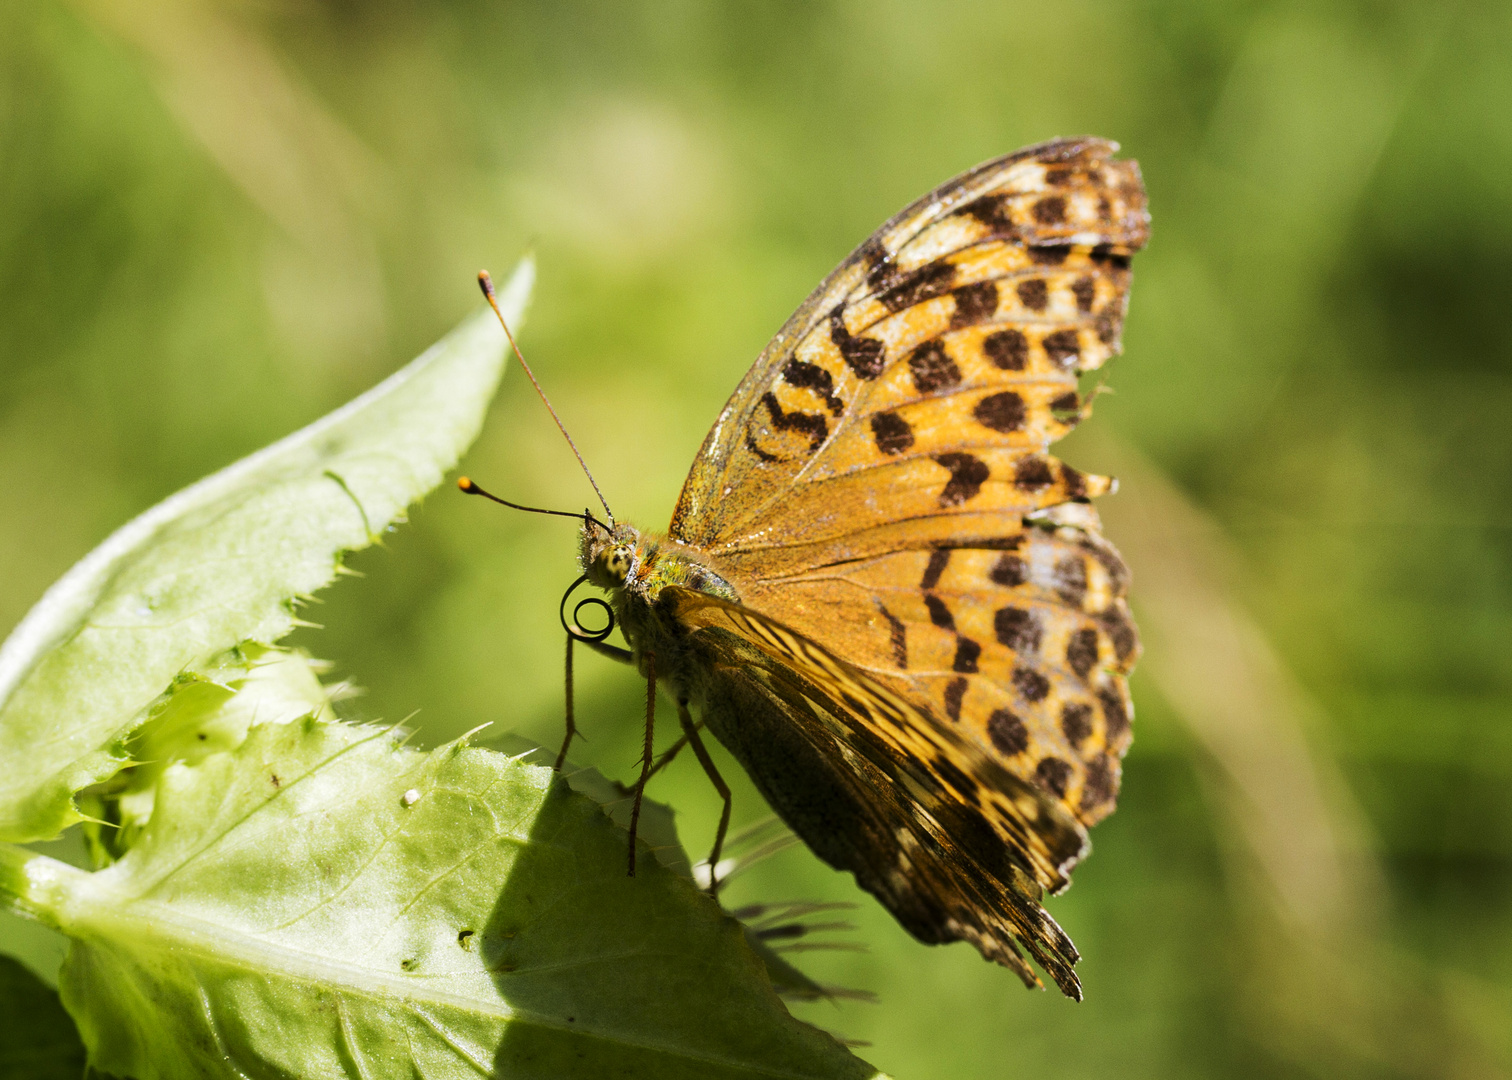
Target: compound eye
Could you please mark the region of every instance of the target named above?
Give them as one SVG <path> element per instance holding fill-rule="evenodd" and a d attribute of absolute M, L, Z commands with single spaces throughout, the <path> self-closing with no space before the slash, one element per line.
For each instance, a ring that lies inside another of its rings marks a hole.
<path fill-rule="evenodd" d="M 631 561 L 629 549 L 622 547 L 616 547 L 609 554 L 605 562 L 606 569 L 612 578 L 622 581 L 628 576 Z"/>

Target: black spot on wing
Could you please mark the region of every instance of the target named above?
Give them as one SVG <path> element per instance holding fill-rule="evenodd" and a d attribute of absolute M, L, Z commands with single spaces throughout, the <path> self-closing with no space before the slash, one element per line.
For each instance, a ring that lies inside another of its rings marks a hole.
<path fill-rule="evenodd" d="M 1062 730 L 1071 746 L 1075 748 L 1092 733 L 1092 710 L 1090 705 L 1083 703 L 1068 703 L 1063 707 L 1060 722 Z"/>
<path fill-rule="evenodd" d="M 1044 311 L 1048 304 L 1048 288 L 1045 281 L 1039 278 L 1031 278 L 1019 283 L 1016 289 L 1017 294 L 1022 304 L 1031 311 L 1038 312 Z"/>
<path fill-rule="evenodd" d="M 992 281 L 984 281 L 954 289 L 955 308 L 950 321 L 950 329 L 958 329 L 991 319 L 996 312 L 999 300 L 997 285 Z"/>
<path fill-rule="evenodd" d="M 883 606 L 879 604 L 879 609 L 889 625 L 890 639 L 894 661 L 900 669 L 906 670 L 908 666 L 906 625 Z"/>
<path fill-rule="evenodd" d="M 1026 367 L 1029 350 L 1028 340 L 1022 332 L 1014 329 L 1007 329 L 989 335 L 983 342 L 984 352 L 990 361 L 999 369 L 1021 371 Z"/>
<path fill-rule="evenodd" d="M 958 636 L 956 653 L 951 668 L 956 672 L 964 674 L 978 673 L 978 662 L 981 652 L 981 645 L 972 639 Z"/>
<path fill-rule="evenodd" d="M 937 584 L 950 559 L 951 548 L 939 548 L 932 551 L 922 579 L 919 586 L 924 589 L 933 589 Z"/>
<path fill-rule="evenodd" d="M 997 709 L 990 715 L 988 722 L 988 734 L 995 748 L 1004 755 L 1011 756 L 1021 753 L 1028 745 L 1028 732 L 1022 721 L 1014 714 L 1006 709 Z"/>
<path fill-rule="evenodd" d="M 1081 810 L 1086 811 L 1100 807 L 1113 799 L 1117 791 L 1117 783 L 1113 764 L 1108 755 L 1104 754 L 1094 759 L 1087 767 L 1081 801 Z"/>
<path fill-rule="evenodd" d="M 904 276 L 878 295 L 878 299 L 893 313 L 948 292 L 957 272 L 956 265 L 947 261 L 941 260 L 927 264 Z"/>
<path fill-rule="evenodd" d="M 1115 250 L 1110 244 L 1101 244 L 1094 247 L 1090 253 L 1091 259 L 1095 262 L 1120 270 L 1127 270 L 1131 264 L 1131 259 L 1128 254 Z"/>
<path fill-rule="evenodd" d="M 936 339 L 923 343 L 910 353 L 908 362 L 915 387 L 920 394 L 927 394 L 957 386 L 961 380 L 960 370 L 946 352 L 940 341 Z"/>
<path fill-rule="evenodd" d="M 845 325 L 842 315 L 843 305 L 834 308 L 830 315 L 830 336 L 848 367 L 860 378 L 868 380 L 877 378 L 886 367 L 885 346 L 881 341 L 870 338 L 852 336 Z"/>
<path fill-rule="evenodd" d="M 830 372 L 819 366 L 794 359 L 789 361 L 783 371 L 783 379 L 790 385 L 811 391 L 823 400 L 834 416 L 840 416 L 844 409 L 844 403 L 834 394 L 834 383 Z"/>
<path fill-rule="evenodd" d="M 1022 429 L 1027 415 L 1025 403 L 1020 395 L 1012 391 L 1005 391 L 982 398 L 975 407 L 973 414 L 978 422 L 989 429 L 1002 433 L 1010 433 Z"/>
<path fill-rule="evenodd" d="M 994 616 L 995 631 L 999 642 L 1018 653 L 1030 653 L 1038 650 L 1042 636 L 1042 629 L 1036 617 L 1032 611 L 1010 606 L 997 611 Z"/>
<path fill-rule="evenodd" d="M 996 232 L 1012 234 L 1017 231 L 1008 208 L 1006 197 L 1002 195 L 989 195 L 977 199 L 963 206 L 957 213 L 973 217 Z"/>
<path fill-rule="evenodd" d="M 955 626 L 954 618 L 948 607 L 942 599 L 933 593 L 924 593 L 924 601 L 929 612 L 932 625 L 954 632 Z"/>
<path fill-rule="evenodd" d="M 952 452 L 940 454 L 934 457 L 935 462 L 948 470 L 951 475 L 939 497 L 939 503 L 943 508 L 961 505 L 977 495 L 991 473 L 986 463 L 968 453 Z"/>
<path fill-rule="evenodd" d="M 1099 652 L 1096 630 L 1082 629 L 1072 635 L 1067 646 L 1066 661 L 1079 677 L 1085 679 L 1097 661 Z"/>
<path fill-rule="evenodd" d="M 1066 200 L 1060 196 L 1050 196 L 1037 200 L 1032 209 L 1032 214 L 1037 223 L 1044 225 L 1054 225 L 1064 222 L 1066 213 Z"/>
<path fill-rule="evenodd" d="M 944 694 L 944 701 L 947 714 L 952 721 L 959 721 L 963 697 L 968 685 L 968 681 L 963 675 L 952 680 L 946 687 Z"/>
<path fill-rule="evenodd" d="M 1076 301 L 1078 309 L 1085 313 L 1090 313 L 1095 299 L 1096 288 L 1094 279 L 1089 276 L 1084 276 L 1073 282 L 1071 289 Z"/>
<path fill-rule="evenodd" d="M 1130 582 L 1129 571 L 1117 554 L 1106 547 L 1093 544 L 1085 544 L 1082 549 L 1103 566 L 1109 577 L 1114 592 L 1119 595 L 1125 594 Z"/>
<path fill-rule="evenodd" d="M 1069 499 L 1086 501 L 1087 495 L 1086 475 L 1062 462 L 1061 467 L 1062 478 L 1066 494 Z"/>
<path fill-rule="evenodd" d="M 1113 643 L 1115 653 L 1119 661 L 1126 661 L 1139 645 L 1137 632 L 1126 614 L 1121 609 L 1114 607 L 1099 616 L 1099 621 Z"/>
<path fill-rule="evenodd" d="M 774 393 L 767 391 L 762 398 L 762 402 L 767 408 L 772 426 L 782 431 L 788 431 L 807 436 L 810 441 L 810 453 L 816 451 L 823 443 L 828 434 L 828 424 L 823 416 L 799 411 L 784 412 Z"/>
<path fill-rule="evenodd" d="M 879 450 L 886 454 L 895 455 L 910 449 L 914 442 L 914 437 L 911 427 L 903 418 L 892 412 L 884 412 L 873 415 L 870 421 L 874 439 Z"/>
<path fill-rule="evenodd" d="M 1108 745 L 1115 746 L 1126 736 L 1130 729 L 1130 720 L 1125 702 L 1115 690 L 1106 687 L 1098 691 L 1097 695 L 1104 714 Z"/>
<path fill-rule="evenodd" d="M 1046 757 L 1038 763 L 1035 774 L 1036 784 L 1059 799 L 1065 796 L 1067 784 L 1072 770 L 1068 763 L 1056 757 Z"/>
<path fill-rule="evenodd" d="M 1020 459 L 1015 466 L 1014 484 L 1022 490 L 1031 491 L 1041 490 L 1054 484 L 1054 477 L 1047 462 L 1041 458 L 1032 456 Z"/>
<path fill-rule="evenodd" d="M 1085 561 L 1078 555 L 1071 555 L 1063 558 L 1056 563 L 1053 570 L 1053 581 L 1055 590 L 1060 597 L 1072 606 L 1081 607 L 1084 601 L 1088 584 Z"/>
<path fill-rule="evenodd" d="M 1080 355 L 1080 342 L 1076 331 L 1068 329 L 1055 332 L 1046 336 L 1042 343 L 1047 355 L 1052 361 L 1063 367 L 1070 367 Z"/>
<path fill-rule="evenodd" d="M 866 240 L 857 253 L 857 258 L 867 269 L 869 275 L 874 274 L 881 268 L 885 268 L 889 262 L 889 254 L 878 236 L 874 235 Z"/>
<path fill-rule="evenodd" d="M 1050 693 L 1050 684 L 1048 679 L 1038 672 L 1028 668 L 1019 667 L 1015 669 L 1012 675 L 1012 680 L 1021 695 L 1030 702 L 1037 702 L 1044 699 Z"/>
<path fill-rule="evenodd" d="M 1069 255 L 1071 250 L 1070 245 L 1058 244 L 1049 244 L 1045 245 L 1035 245 L 1028 248 L 1028 254 L 1034 263 L 1042 265 L 1059 265 L 1065 261 Z"/>
<path fill-rule="evenodd" d="M 1009 588 L 1021 585 L 1027 580 L 1026 568 L 1022 558 L 1013 554 L 1005 553 L 998 558 L 989 571 L 989 577 L 994 583 Z"/>

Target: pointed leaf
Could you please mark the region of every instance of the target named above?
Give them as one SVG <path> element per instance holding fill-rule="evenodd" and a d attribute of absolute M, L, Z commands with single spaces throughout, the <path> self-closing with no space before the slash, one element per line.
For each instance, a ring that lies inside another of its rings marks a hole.
<path fill-rule="evenodd" d="M 174 495 L 121 528 L 54 585 L 0 648 L 0 838 L 21 841 L 50 838 L 80 817 L 72 801 L 76 791 L 114 773 L 124 759 L 120 744 L 172 681 L 245 640 L 276 642 L 296 624 L 290 601 L 328 584 L 338 569 L 339 553 L 368 546 L 412 502 L 438 484 L 476 435 L 502 369 L 505 337 L 486 310 L 371 391 L 312 425 Z M 526 260 L 500 295 L 506 316 L 519 323 L 533 280 L 533 265 Z"/>

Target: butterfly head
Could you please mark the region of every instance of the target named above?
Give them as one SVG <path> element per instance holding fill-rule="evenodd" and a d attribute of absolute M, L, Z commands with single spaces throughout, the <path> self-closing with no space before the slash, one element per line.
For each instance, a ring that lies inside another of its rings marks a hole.
<path fill-rule="evenodd" d="M 638 530 L 628 524 L 618 523 L 608 527 L 588 514 L 585 518 L 581 536 L 581 558 L 584 569 L 593 584 L 606 589 L 623 588 L 639 566 L 642 538 Z"/>

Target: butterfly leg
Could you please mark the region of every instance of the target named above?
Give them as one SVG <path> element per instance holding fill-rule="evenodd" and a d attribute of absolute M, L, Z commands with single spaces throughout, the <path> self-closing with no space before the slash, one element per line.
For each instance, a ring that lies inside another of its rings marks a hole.
<path fill-rule="evenodd" d="M 569 748 L 576 735 L 574 699 L 574 654 L 573 649 L 576 635 L 569 631 L 567 638 L 565 662 L 565 728 L 564 739 L 553 767 L 555 771 L 562 771 Z M 629 651 L 586 638 L 585 643 L 596 652 L 620 663 L 633 664 L 633 656 Z"/>
<path fill-rule="evenodd" d="M 656 687 L 655 653 L 647 652 L 643 654 L 647 678 L 646 719 L 641 778 L 636 785 L 629 829 L 628 875 L 635 876 L 637 831 L 644 790 L 652 766 L 654 734 L 654 722 Z"/>
<path fill-rule="evenodd" d="M 688 709 L 688 702 L 681 698 L 677 703 L 679 718 L 685 739 L 692 748 L 703 769 L 723 801 L 723 807 L 712 850 L 708 860 L 709 872 L 708 894 L 717 898 L 718 884 L 716 874 L 732 811 L 732 794 L 728 785 L 724 782 L 700 737 Z"/>
<path fill-rule="evenodd" d="M 646 781 L 653 777 L 673 760 L 688 743 L 687 735 L 682 735 L 658 757 L 646 776 Z M 701 727 L 703 722 L 699 722 L 696 726 Z"/>
<path fill-rule="evenodd" d="M 560 772 L 565 762 L 569 747 L 576 733 L 574 712 L 573 637 L 569 632 L 566 641 L 565 666 L 565 730 L 564 739 L 554 765 L 554 771 Z"/>

